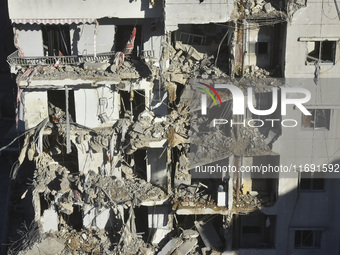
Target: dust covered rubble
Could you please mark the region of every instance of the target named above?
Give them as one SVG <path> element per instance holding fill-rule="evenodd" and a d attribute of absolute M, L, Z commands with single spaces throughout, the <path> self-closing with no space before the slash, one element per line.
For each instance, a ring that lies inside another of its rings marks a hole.
<path fill-rule="evenodd" d="M 201 78 L 205 79 L 209 78 L 215 78 L 228 77 L 224 72 L 214 65 L 214 56 L 209 56 L 196 50 L 195 47 L 181 42 L 176 40 L 174 48 L 171 44 L 163 43 L 163 50 L 162 65 L 166 68 L 162 68 L 161 74 L 166 88 L 169 94 L 169 98 L 170 102 L 174 102 L 176 99 L 176 90 L 178 85 L 187 85 L 190 79 L 195 78 Z"/>
<path fill-rule="evenodd" d="M 279 16 L 284 17 L 286 16 L 285 12 L 284 12 L 286 8 L 285 3 L 284 1 L 276 1 L 254 0 L 246 0 L 243 5 L 244 9 L 244 13 L 246 17 L 275 17 Z M 237 4 L 241 5 L 241 1 Z"/>
<path fill-rule="evenodd" d="M 116 65 L 109 60 L 87 62 L 83 63 L 63 64 L 53 66 L 49 66 L 37 65 L 34 70 L 29 80 L 43 80 L 47 79 L 51 80 L 70 79 L 79 79 L 80 76 L 82 79 L 97 80 L 106 80 L 118 83 L 122 80 L 131 79 L 149 78 L 152 74 L 148 67 L 143 60 L 136 60 L 138 59 L 128 58 L 120 68 L 117 68 Z M 29 68 L 22 68 L 18 72 L 19 79 Z"/>

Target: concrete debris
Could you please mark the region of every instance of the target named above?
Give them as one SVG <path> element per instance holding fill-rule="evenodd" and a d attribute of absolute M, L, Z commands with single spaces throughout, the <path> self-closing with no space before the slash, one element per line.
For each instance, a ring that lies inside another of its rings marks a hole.
<path fill-rule="evenodd" d="M 118 70 L 115 64 L 110 64 L 108 61 L 104 62 L 86 62 L 82 64 L 78 63 L 71 64 L 65 65 L 61 65 L 56 68 L 51 68 L 48 66 L 38 66 L 34 71 L 34 78 L 32 74 L 29 81 L 29 82 L 33 82 L 35 80 L 43 80 L 47 79 L 51 80 L 70 79 L 78 79 L 80 76 L 83 79 L 87 79 L 103 81 L 104 80 L 115 81 L 115 83 L 119 83 L 122 80 L 144 78 L 151 77 L 152 72 L 148 65 L 144 64 L 141 60 L 130 59 L 126 59 L 123 65 Z M 25 70 L 21 69 L 18 73 L 18 77 L 24 77 Z"/>
<path fill-rule="evenodd" d="M 190 45 L 184 44 L 182 42 L 178 41 L 176 41 L 175 45 L 175 49 L 179 51 L 175 56 L 176 57 L 180 56 L 184 51 L 188 56 L 190 58 L 192 58 L 197 61 L 202 60 L 204 55 L 203 54 L 198 52 L 194 47 Z"/>
<path fill-rule="evenodd" d="M 216 204 L 211 198 L 209 190 L 205 187 L 199 184 L 197 185 L 189 185 L 181 184 L 177 187 L 174 199 L 174 203 L 173 208 L 186 207 L 214 207 Z"/>
<path fill-rule="evenodd" d="M 186 240 L 184 243 L 179 246 L 173 254 L 174 255 L 185 255 L 189 254 L 190 251 L 193 250 L 198 242 L 197 239 L 189 239 L 191 240 Z"/>
<path fill-rule="evenodd" d="M 268 77 L 271 73 L 270 72 L 260 68 L 258 66 L 250 65 L 245 67 L 245 72 L 247 77 L 252 76 L 258 78 L 264 78 Z"/>
<path fill-rule="evenodd" d="M 45 255 L 56 255 L 61 254 L 65 247 L 64 243 L 60 239 L 53 235 L 49 235 L 40 242 L 39 243 L 35 243 L 31 248 L 24 251 L 20 251 L 18 255 L 34 255 L 38 254 Z"/>
<path fill-rule="evenodd" d="M 85 63 L 84 64 L 84 69 L 87 70 L 106 71 L 105 70 L 111 65 L 107 62 L 101 63 L 87 62 Z"/>
<path fill-rule="evenodd" d="M 190 229 L 186 229 L 181 231 L 183 232 L 178 237 L 170 239 L 157 254 L 160 255 L 176 255 L 197 254 L 196 249 L 198 246 L 198 240 L 199 234 L 197 231 Z"/>
<path fill-rule="evenodd" d="M 176 82 L 181 84 L 184 85 L 186 84 L 187 78 L 186 79 L 185 75 L 181 74 L 171 74 L 171 80 L 172 82 Z"/>
<path fill-rule="evenodd" d="M 245 0 L 247 1 L 243 1 L 244 14 L 248 19 L 252 19 L 252 15 L 254 18 L 265 17 L 269 18 L 280 17 L 286 17 L 286 13 L 283 11 L 286 7 L 284 5 L 283 1 L 275 1 L 255 0 Z"/>
<path fill-rule="evenodd" d="M 222 248 L 223 246 L 223 244 L 215 228 L 211 222 L 212 221 L 205 223 L 201 221 L 195 221 L 195 225 L 206 247 L 214 248 L 214 249 L 218 250 Z"/>
<path fill-rule="evenodd" d="M 15 177 L 26 158 L 35 164 L 32 181 L 32 190 L 26 197 L 31 197 L 34 210 L 34 221 L 38 227 L 28 233 L 35 236 L 35 242 L 28 242 L 22 254 L 158 254 L 163 255 L 202 254 L 218 254 L 217 250 L 223 250 L 222 236 L 229 240 L 231 228 L 231 212 L 246 212 L 273 205 L 273 194 L 251 190 L 251 185 L 235 188 L 243 192 L 235 203 L 233 191 L 233 177 L 225 176 L 217 180 L 202 180 L 191 176 L 193 166 L 202 166 L 232 157 L 251 157 L 276 155 L 270 148 L 280 134 L 280 130 L 272 128 L 256 128 L 257 121 L 245 117 L 244 122 L 250 121 L 251 126 L 225 127 L 213 127 L 211 118 L 200 114 L 201 93 L 193 89 L 194 84 L 234 84 L 245 93 L 251 85 L 255 93 L 265 93 L 282 84 L 268 77 L 275 74 L 253 65 L 245 66 L 239 80 L 232 78 L 216 66 L 217 59 L 206 45 L 191 45 L 176 41 L 172 44 L 164 42 L 159 62 L 151 58 L 142 60 L 127 55 L 125 61 L 118 67 L 112 60 L 63 65 L 53 68 L 40 66 L 35 69 L 31 82 L 38 80 L 88 79 L 86 89 L 97 89 L 96 94 L 103 86 L 103 91 L 99 101 L 100 110 L 93 110 L 90 116 L 102 125 L 91 128 L 78 124 L 72 118 L 66 126 L 66 116 L 70 115 L 65 107 L 48 102 L 48 117 L 31 130 L 27 131 L 18 162 L 13 171 Z M 180 209 L 188 210 L 181 215 L 194 214 L 191 209 L 212 214 L 221 214 L 224 223 L 218 231 L 210 221 L 192 221 L 187 230 L 177 222 L 176 215 Z M 271 1 L 259 0 L 244 1 L 244 15 L 259 17 L 281 15 L 278 6 Z M 223 103 L 223 117 L 232 117 L 232 93 L 219 91 L 219 97 Z M 103 110 L 111 99 L 118 105 L 118 111 L 113 106 L 111 115 L 117 114 L 111 120 Z M 104 88 L 112 89 L 113 99 L 105 95 Z M 214 113 L 215 104 L 211 102 L 206 107 Z M 158 158 L 152 158 L 152 153 L 156 154 L 156 148 Z M 19 75 L 23 75 L 27 70 L 20 70 Z M 77 121 L 82 118 L 77 114 Z"/>
<path fill-rule="evenodd" d="M 164 140 L 164 143 L 167 136 L 167 131 L 170 124 L 162 121 L 161 122 L 151 113 L 146 110 L 140 114 L 137 121 L 128 128 L 128 134 L 125 141 L 124 141 L 127 146 L 125 146 L 125 152 L 129 155 L 136 151 L 136 150 L 141 148 L 148 147 L 152 142 L 156 142 Z M 117 124 L 116 129 L 119 128 L 119 124 Z"/>
<path fill-rule="evenodd" d="M 171 82 L 167 82 L 165 86 L 165 88 L 167 91 L 169 95 L 169 101 L 172 103 L 174 103 L 176 99 L 176 95 L 177 85 L 175 83 Z"/>
<path fill-rule="evenodd" d="M 183 230 L 182 237 L 185 239 L 196 238 L 200 235 L 199 234 L 197 231 L 190 229 L 186 229 L 188 230 Z"/>
<path fill-rule="evenodd" d="M 273 199 L 272 195 L 271 195 L 267 193 L 260 193 L 256 191 L 249 191 L 248 194 L 242 194 L 240 195 L 240 199 L 237 203 L 236 201 L 235 204 L 236 210 L 241 211 L 252 211 L 255 209 L 260 209 L 264 207 L 268 207 L 273 205 L 273 203 L 274 199 Z"/>
<path fill-rule="evenodd" d="M 267 3 L 263 6 L 266 13 L 268 13 L 272 12 L 274 10 L 271 4 L 272 3 Z"/>

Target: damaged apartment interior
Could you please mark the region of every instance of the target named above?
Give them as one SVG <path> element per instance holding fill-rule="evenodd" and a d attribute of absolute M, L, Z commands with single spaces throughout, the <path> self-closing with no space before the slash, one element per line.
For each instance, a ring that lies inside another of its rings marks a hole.
<path fill-rule="evenodd" d="M 202 93 L 194 88 L 199 83 L 209 84 L 226 83 L 235 85 L 245 93 L 252 83 L 254 108 L 263 110 L 272 106 L 272 88 L 280 89 L 289 73 L 286 69 L 288 60 L 287 37 L 292 37 L 288 30 L 294 26 L 295 15 L 309 15 L 316 7 L 314 1 L 292 0 L 178 1 L 174 0 L 96 1 L 88 0 L 56 1 L 8 0 L 9 14 L 12 24 L 16 51 L 6 58 L 17 85 L 17 129 L 20 136 L 20 149 L 18 159 L 12 169 L 6 228 L 2 249 L 11 254 L 164 254 L 291 254 L 298 247 L 316 248 L 321 246 L 321 228 L 288 227 L 283 252 L 279 253 L 280 226 L 284 225 L 279 216 L 278 202 L 284 188 L 278 175 L 258 179 L 254 174 L 221 174 L 216 178 L 203 178 L 196 174 L 193 166 L 202 167 L 220 162 L 236 167 L 245 166 L 280 165 L 283 161 L 279 144 L 283 131 L 281 125 L 266 123 L 262 125 L 224 127 L 208 133 L 200 124 L 214 115 L 231 120 L 233 100 L 230 93 L 221 93 L 221 108 L 209 101 L 207 116 L 201 116 L 201 106 L 195 103 Z M 339 33 L 330 40 L 310 40 L 308 35 L 292 42 L 296 44 L 306 43 L 306 58 L 301 60 L 303 67 L 310 67 L 310 78 L 319 79 L 318 65 L 327 64 L 336 66 L 336 56 L 339 56 Z M 336 114 L 332 109 L 313 110 L 313 117 L 303 119 L 304 128 L 313 130 L 317 127 L 331 130 L 329 119 Z M 295 189 L 324 189 L 324 181 L 315 178 L 304 182 L 294 178 Z M 236 121 L 259 120 L 263 117 L 246 110 L 244 117 L 234 117 Z M 281 120 L 280 108 L 269 117 Z M 339 25 L 340 15 L 334 21 Z M 328 3 L 337 6 L 336 0 Z"/>

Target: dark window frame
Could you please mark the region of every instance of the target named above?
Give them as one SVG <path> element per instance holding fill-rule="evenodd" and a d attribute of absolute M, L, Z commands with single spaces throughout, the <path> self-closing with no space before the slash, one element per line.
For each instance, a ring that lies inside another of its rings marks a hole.
<path fill-rule="evenodd" d="M 295 230 L 294 235 L 294 248 L 297 249 L 320 249 L 321 247 L 322 234 L 322 230 L 318 229 L 302 229 L 298 230 Z"/>
<path fill-rule="evenodd" d="M 306 109 L 313 115 L 302 115 L 301 126 L 303 130 L 330 130 L 330 123 L 331 117 L 330 119 L 331 113 L 331 109 Z M 322 124 L 322 119 L 324 119 L 324 124 Z"/>
<path fill-rule="evenodd" d="M 323 178 L 320 175 L 324 174 L 322 173 L 317 173 L 319 172 L 314 173 L 308 172 L 301 172 L 301 174 L 299 182 L 299 189 L 300 191 L 315 192 L 324 192 L 325 190 L 325 178 Z"/>
<path fill-rule="evenodd" d="M 66 25 L 57 24 L 59 25 L 54 25 L 47 24 L 49 25 L 43 25 L 41 26 L 43 42 L 44 51 L 44 55 L 53 56 L 70 56 L 71 54 L 70 29 L 69 25 L 65 24 Z"/>
<path fill-rule="evenodd" d="M 337 41 L 329 40 L 323 40 L 319 41 L 307 41 L 306 44 L 306 65 L 316 63 L 317 61 L 320 63 L 327 64 L 335 64 L 336 58 Z M 308 52 L 308 43 L 314 43 L 314 50 Z"/>

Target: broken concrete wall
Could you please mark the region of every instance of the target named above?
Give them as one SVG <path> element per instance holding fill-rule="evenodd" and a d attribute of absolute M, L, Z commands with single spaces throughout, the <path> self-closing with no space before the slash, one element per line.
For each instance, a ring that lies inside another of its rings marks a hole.
<path fill-rule="evenodd" d="M 15 27 L 17 38 L 17 45 L 20 49 L 22 52 L 24 56 L 31 57 L 36 57 L 43 56 L 43 41 L 41 28 L 40 26 L 36 24 L 32 25 L 26 24 L 15 25 Z"/>
<path fill-rule="evenodd" d="M 89 147 L 85 145 L 86 142 L 79 146 L 82 149 L 78 149 L 78 157 L 79 171 L 85 174 L 86 174 L 91 170 L 98 174 L 102 174 L 106 176 L 110 176 L 114 173 L 111 173 L 111 165 L 107 161 L 106 157 L 108 155 L 101 150 L 95 153 L 91 152 Z"/>
<path fill-rule="evenodd" d="M 24 98 L 24 118 L 22 121 L 26 122 L 25 123 L 25 129 L 29 129 L 36 126 L 44 119 L 48 117 L 48 104 L 47 91 L 25 91 L 27 92 L 23 92 L 22 98 Z"/>
<path fill-rule="evenodd" d="M 164 22 L 163 20 L 159 18 L 154 18 L 156 19 L 147 19 L 143 25 L 142 30 L 143 28 L 143 43 L 144 41 L 142 55 L 146 58 L 150 57 L 159 60 L 161 55 L 161 46 L 163 42 L 164 40 L 165 42 L 164 29 Z"/>
<path fill-rule="evenodd" d="M 70 25 L 70 35 L 71 47 L 72 55 L 89 55 L 94 54 L 94 48 L 96 48 L 96 53 L 103 53 L 107 52 L 114 51 L 115 25 L 113 24 L 104 24 L 100 23 L 97 29 L 96 42 L 96 46 L 94 44 L 94 36 L 96 29 L 95 24 L 89 24 L 74 24 Z"/>
<path fill-rule="evenodd" d="M 272 44 L 273 38 L 270 29 L 272 27 L 261 27 L 261 34 L 260 31 L 260 27 L 256 28 L 256 24 L 250 23 L 251 28 L 248 32 L 248 41 L 247 45 L 248 47 L 247 51 L 248 53 L 246 58 L 245 65 L 254 65 L 258 66 L 262 68 L 271 64 L 271 54 L 273 45 Z M 259 45 L 263 44 L 262 49 Z"/>
<path fill-rule="evenodd" d="M 156 206 L 154 207 L 148 207 L 148 225 L 149 229 L 152 229 L 154 234 L 153 235 L 151 243 L 156 244 L 158 244 L 172 229 L 172 216 L 169 212 L 169 207 L 167 206 Z"/>
<path fill-rule="evenodd" d="M 111 208 L 86 206 L 83 210 L 83 226 L 86 228 L 96 227 L 100 229 L 109 229 L 109 228 L 111 224 L 109 223 L 113 223 L 115 218 L 114 214 Z"/>
<path fill-rule="evenodd" d="M 58 214 L 53 204 L 51 207 L 43 212 L 43 214 L 40 219 L 40 222 L 42 226 L 42 231 L 46 233 L 50 231 L 58 231 Z"/>
<path fill-rule="evenodd" d="M 107 125 L 118 119 L 119 119 L 119 108 L 120 102 L 118 92 L 111 89 L 110 87 L 103 86 L 98 88 L 90 89 L 75 89 L 74 93 L 76 120 L 77 123 L 90 128 L 98 127 L 102 125 Z"/>
<path fill-rule="evenodd" d="M 338 79 L 321 79 L 317 86 L 312 79 L 286 79 L 287 83 L 293 87 L 302 87 L 309 90 L 312 97 L 305 106 L 309 110 L 318 109 L 329 110 L 331 115 L 324 120 L 327 127 L 312 128 L 314 127 L 305 127 L 303 121 L 304 117 L 303 113 L 292 106 L 287 105 L 287 116 L 297 121 L 297 127 L 282 129 L 282 134 L 278 140 L 274 143 L 273 150 L 277 152 L 281 155 L 280 164 L 295 164 L 299 165 L 308 162 L 312 162 L 315 164 L 321 164 L 339 159 L 340 155 L 336 144 L 339 138 L 340 126 L 339 124 L 340 116 L 339 108 L 340 104 L 338 98 L 340 91 Z M 335 64 L 331 70 L 338 68 L 339 64 Z M 297 41 L 294 43 L 298 44 L 301 43 Z M 284 148 L 290 148 L 289 150 Z"/>
<path fill-rule="evenodd" d="M 339 58 L 340 47 L 338 30 L 339 24 L 339 14 L 335 5 L 336 3 L 333 1 L 326 6 L 321 2 L 312 0 L 314 1 L 307 1 L 306 7 L 300 9 L 295 12 L 289 25 L 287 26 L 286 53 L 285 60 L 286 58 L 285 77 L 288 78 L 314 78 L 315 64 L 307 62 L 307 56 L 308 52 L 307 48 L 308 42 L 322 41 L 325 40 L 338 42 L 336 44 L 335 55 L 331 58 L 335 61 L 328 61 L 324 63 L 319 63 L 321 70 L 320 78 L 329 78 L 338 77 L 340 70 L 340 66 L 338 62 L 336 62 Z M 327 12 L 327 16 L 323 14 Z"/>
<path fill-rule="evenodd" d="M 150 183 L 158 185 L 166 185 L 168 176 L 167 173 L 167 154 L 165 151 L 163 154 L 163 149 L 149 148 L 145 151 L 148 159 L 147 172 L 147 179 Z"/>
<path fill-rule="evenodd" d="M 189 0 L 184 2 L 179 0 L 166 0 L 164 9 L 165 13 L 165 31 L 173 31 L 178 29 L 178 24 L 202 24 L 206 23 L 219 22 L 225 22 L 229 20 L 234 9 L 234 1 L 223 0 L 203 1 L 202 2 L 193 0 Z M 190 12 L 187 11 L 190 10 Z"/>

